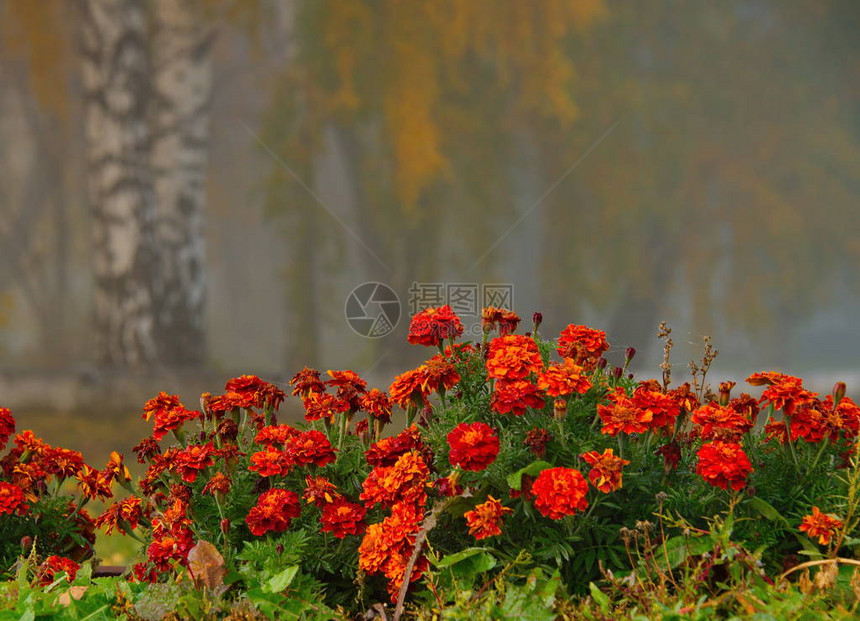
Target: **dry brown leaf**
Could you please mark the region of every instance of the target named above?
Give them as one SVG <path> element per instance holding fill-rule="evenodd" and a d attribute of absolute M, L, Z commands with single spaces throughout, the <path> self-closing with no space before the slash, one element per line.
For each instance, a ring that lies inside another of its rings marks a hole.
<path fill-rule="evenodd" d="M 223 586 L 223 579 L 227 572 L 223 558 L 214 545 L 201 539 L 188 553 L 188 570 L 197 588 L 204 587 L 213 591 Z"/>
<path fill-rule="evenodd" d="M 69 606 L 72 600 L 80 600 L 83 595 L 89 587 L 85 586 L 71 586 L 69 590 L 61 594 L 58 599 L 59 603 L 64 606 Z"/>

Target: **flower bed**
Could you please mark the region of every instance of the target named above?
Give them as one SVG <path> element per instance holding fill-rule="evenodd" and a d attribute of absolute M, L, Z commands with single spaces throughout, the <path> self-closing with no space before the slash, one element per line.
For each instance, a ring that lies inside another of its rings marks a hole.
<path fill-rule="evenodd" d="M 571 324 L 552 342 L 539 335 L 539 314 L 530 333 L 516 334 L 521 319 L 508 310 L 485 308 L 483 342 L 459 343 L 464 326 L 449 307 L 413 316 L 408 341 L 435 352 L 425 363 L 398 376 L 386 392 L 370 387 L 354 372 L 304 369 L 291 380 L 292 395 L 304 403 L 305 424 L 278 424 L 277 411 L 287 394 L 253 375 L 230 379 L 221 395 L 204 394 L 196 411 L 165 392 L 146 402 L 142 415 L 153 431 L 133 449 L 146 474 L 134 482 L 118 453 L 100 470 L 87 465 L 79 453 L 51 446 L 27 431 L 17 434 L 11 412 L 0 409 L 0 448 L 13 441 L 3 461 L 0 485 L 0 566 L 10 579 L 0 600 L 10 610 L 96 611 L 142 619 L 210 613 L 254 616 L 339 618 L 373 610 L 378 616 L 484 614 L 491 618 L 618 617 L 675 604 L 685 614 L 707 610 L 757 611 L 774 598 L 791 603 L 791 593 L 824 593 L 843 576 L 853 586 L 860 478 L 855 454 L 860 412 L 841 383 L 824 399 L 805 389 L 798 378 L 775 372 L 757 373 L 746 379 L 761 395 L 736 394 L 734 381 L 710 390 L 705 377 L 715 355 L 707 341 L 703 361 L 692 365 L 692 382 L 671 385 L 670 330 L 662 329 L 666 354 L 660 379 L 636 380 L 625 368 L 636 352 L 628 350 L 623 367 L 608 367 L 604 332 Z M 122 578 L 91 580 L 94 530 L 125 533 L 141 541 L 141 557 Z M 95 518 L 87 514 L 86 503 L 111 499 L 116 484 L 126 491 Z M 783 576 L 801 578 L 790 587 Z"/>

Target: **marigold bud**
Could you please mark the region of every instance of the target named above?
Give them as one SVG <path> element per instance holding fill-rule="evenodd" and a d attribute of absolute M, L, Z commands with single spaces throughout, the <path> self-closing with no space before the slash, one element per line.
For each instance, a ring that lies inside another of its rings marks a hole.
<path fill-rule="evenodd" d="M 223 518 L 220 522 L 220 529 L 223 534 L 226 535 L 229 533 L 230 527 L 230 522 L 227 518 Z"/>
<path fill-rule="evenodd" d="M 615 379 L 619 379 L 622 377 L 624 369 L 620 367 L 615 367 L 612 373 Z"/>
<path fill-rule="evenodd" d="M 845 382 L 840 381 L 835 384 L 833 389 L 834 405 L 838 405 L 839 403 L 845 395 L 847 387 Z"/>
<path fill-rule="evenodd" d="M 626 350 L 625 355 L 625 359 L 628 364 L 635 356 L 637 352 L 635 348 L 633 347 L 628 347 Z"/>
<path fill-rule="evenodd" d="M 20 543 L 22 551 L 25 555 L 29 553 L 33 543 L 33 537 L 25 535 L 21 539 Z"/>
<path fill-rule="evenodd" d="M 563 420 L 566 416 L 568 407 L 566 399 L 556 399 L 554 402 L 553 415 L 556 420 Z"/>
<path fill-rule="evenodd" d="M 727 381 L 719 383 L 719 404 L 722 406 L 727 406 L 731 398 L 731 390 L 735 387 L 736 383 L 732 381 Z"/>
<path fill-rule="evenodd" d="M 597 364 L 597 368 L 601 370 L 605 369 L 608 363 L 607 359 L 605 358 L 600 358 Z"/>
<path fill-rule="evenodd" d="M 542 313 L 538 312 L 534 312 L 536 313 L 533 313 L 533 325 L 534 323 L 533 331 L 536 332 L 541 324 L 543 318 Z"/>

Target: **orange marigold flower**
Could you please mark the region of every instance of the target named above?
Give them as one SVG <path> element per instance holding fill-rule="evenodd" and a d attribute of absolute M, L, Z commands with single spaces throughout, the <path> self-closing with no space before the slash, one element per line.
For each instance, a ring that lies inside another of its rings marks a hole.
<path fill-rule="evenodd" d="M 843 525 L 842 521 L 830 515 L 822 513 L 817 506 L 812 506 L 812 513 L 803 517 L 799 530 L 806 533 L 812 538 L 818 537 L 818 543 L 822 545 L 829 544 L 832 538 Z"/>
<path fill-rule="evenodd" d="M 500 335 L 505 336 L 512 334 L 516 329 L 522 319 L 514 312 L 504 308 L 486 307 L 482 311 L 482 325 L 486 331 L 490 331 L 494 329 L 498 326 Z"/>
<path fill-rule="evenodd" d="M 473 510 L 465 512 L 465 517 L 469 530 L 469 534 L 475 537 L 477 541 L 501 534 L 501 523 L 504 515 L 513 513 L 512 509 L 503 506 L 500 501 L 488 495 L 488 500 L 478 505 Z"/>
<path fill-rule="evenodd" d="M 199 417 L 200 413 L 197 411 L 189 410 L 181 405 L 177 407 L 169 409 L 160 409 L 155 412 L 153 431 L 153 436 L 155 440 L 160 440 L 169 432 L 177 429 L 187 422 Z"/>
<path fill-rule="evenodd" d="M 14 442 L 21 451 L 32 456 L 41 456 L 50 446 L 34 434 L 32 430 L 25 430 L 15 436 Z"/>
<path fill-rule="evenodd" d="M 56 580 L 56 573 L 65 572 L 67 581 L 70 582 L 74 581 L 78 570 L 80 569 L 80 565 L 74 561 L 66 557 L 52 555 L 47 558 L 39 568 L 37 575 L 37 579 L 40 585 L 45 586 L 50 584 Z"/>
<path fill-rule="evenodd" d="M 532 485 L 530 491 L 534 496 L 534 505 L 542 515 L 551 519 L 560 519 L 564 517 L 586 509 L 588 504 L 586 497 L 588 485 L 584 477 L 578 470 L 564 467 L 554 467 L 542 471 Z"/>
<path fill-rule="evenodd" d="M 393 466 L 378 466 L 373 469 L 363 483 L 363 490 L 359 499 L 366 501 L 370 508 L 379 502 L 388 507 L 400 502 L 407 502 L 423 506 L 426 501 L 426 490 L 430 473 L 429 469 L 419 453 L 413 450 L 400 456 Z"/>
<path fill-rule="evenodd" d="M 305 476 L 306 488 L 302 498 L 307 502 L 311 502 L 318 507 L 321 508 L 341 498 L 341 494 L 337 490 L 336 486 L 327 478 L 320 476 Z"/>
<path fill-rule="evenodd" d="M 241 396 L 243 400 L 241 407 L 270 408 L 277 410 L 286 395 L 275 385 L 262 379 L 255 375 L 242 375 L 227 382 L 224 389 L 229 393 L 235 393 Z"/>
<path fill-rule="evenodd" d="M 539 373 L 543 368 L 543 364 L 538 347 L 532 338 L 520 335 L 510 335 L 495 338 L 490 342 L 489 353 L 486 363 L 489 377 L 501 380 L 512 381 L 525 379 L 532 373 Z"/>
<path fill-rule="evenodd" d="M 317 370 L 309 368 L 306 366 L 292 378 L 289 383 L 294 387 L 292 391 L 292 396 L 298 396 L 304 400 L 308 398 L 312 393 L 323 393 L 325 390 L 325 385 L 320 378 L 320 374 Z"/>
<path fill-rule="evenodd" d="M 279 445 L 283 445 L 289 440 L 299 434 L 299 430 L 285 424 L 279 425 L 271 425 L 264 428 L 258 432 L 253 441 L 258 444 L 272 446 Z"/>
<path fill-rule="evenodd" d="M 326 386 L 337 386 L 337 398 L 347 402 L 352 410 L 358 410 L 361 406 L 361 398 L 366 392 L 367 383 L 357 374 L 350 370 L 336 371 L 330 370 L 327 372 L 332 379 L 326 381 Z"/>
<path fill-rule="evenodd" d="M 137 456 L 138 463 L 143 464 L 154 457 L 161 454 L 161 449 L 156 438 L 144 438 L 139 444 L 132 448 L 132 450 Z"/>
<path fill-rule="evenodd" d="M 614 455 L 612 448 L 607 448 L 601 454 L 596 451 L 592 451 L 582 454 L 582 458 L 590 465 L 593 466 L 588 475 L 589 480 L 595 488 L 604 493 L 609 493 L 617 490 L 622 487 L 622 469 L 624 465 L 628 465 L 630 462 Z"/>
<path fill-rule="evenodd" d="M 423 512 L 420 508 L 409 502 L 402 502 L 394 505 L 391 514 L 380 523 L 369 526 L 359 547 L 359 568 L 369 574 L 383 573 L 388 580 L 388 589 L 394 600 L 403 581 L 407 563 L 411 556 L 416 534 L 420 528 Z M 419 579 L 428 566 L 426 558 L 421 556 L 416 563 L 409 581 L 413 582 Z"/>
<path fill-rule="evenodd" d="M 745 486 L 747 477 L 753 469 L 751 464 L 741 445 L 734 442 L 715 441 L 702 446 L 697 453 L 699 459 L 696 470 L 706 482 L 713 486 L 728 489 L 739 490 Z"/>
<path fill-rule="evenodd" d="M 538 375 L 537 386 L 553 398 L 573 394 L 585 394 L 592 387 L 592 383 L 584 374 L 584 369 L 571 359 L 565 359 L 562 364 L 551 365 Z"/>
<path fill-rule="evenodd" d="M 447 304 L 441 307 L 425 309 L 412 317 L 410 324 L 408 336 L 408 343 L 430 346 L 437 346 L 447 339 L 459 337 L 463 332 L 464 328 L 459 318 Z"/>
<path fill-rule="evenodd" d="M 409 408 L 410 405 L 421 406 L 426 402 L 426 397 L 430 392 L 425 385 L 426 376 L 425 371 L 425 366 L 423 365 L 417 368 L 396 376 L 394 381 L 389 388 L 389 393 L 393 402 L 405 410 Z"/>
<path fill-rule="evenodd" d="M 292 491 L 276 488 L 262 493 L 259 497 L 255 506 L 251 508 L 246 518 L 246 522 L 252 534 L 260 536 L 270 531 L 280 532 L 289 528 L 292 519 L 299 516 L 301 511 L 298 495 Z"/>
<path fill-rule="evenodd" d="M 129 496 L 121 501 L 111 504 L 95 521 L 95 525 L 100 528 L 104 528 L 106 534 L 111 534 L 115 527 L 120 533 L 125 534 L 137 527 L 142 517 L 142 512 L 141 499 L 135 496 Z"/>
<path fill-rule="evenodd" d="M 338 414 L 344 413 L 350 410 L 350 405 L 348 401 L 345 401 L 327 393 L 312 393 L 303 402 L 305 410 L 305 419 L 308 421 L 314 421 L 326 418 L 331 419 Z"/>
<path fill-rule="evenodd" d="M 432 450 L 421 438 L 420 430 L 416 425 L 412 425 L 397 435 L 392 437 L 384 438 L 372 445 L 365 453 L 366 462 L 372 466 L 390 466 L 395 464 L 401 455 L 414 450 L 420 453 L 425 463 L 433 463 L 434 455 Z"/>
<path fill-rule="evenodd" d="M 0 481 L 0 515 L 12 515 L 16 514 L 22 516 L 26 514 L 29 508 L 26 502 L 26 498 L 23 490 L 16 485 L 6 482 Z"/>
<path fill-rule="evenodd" d="M 697 409 L 691 418 L 693 423 L 701 426 L 700 435 L 704 440 L 719 439 L 731 439 L 737 442 L 742 435 L 752 428 L 753 422 L 732 408 L 712 402 Z"/>
<path fill-rule="evenodd" d="M 640 384 L 633 393 L 632 402 L 638 408 L 651 412 L 652 416 L 650 423 L 652 429 L 662 429 L 673 427 L 680 412 L 680 406 L 675 398 L 655 388 L 657 381 L 653 381 Z"/>
<path fill-rule="evenodd" d="M 214 449 L 213 444 L 209 443 L 205 445 L 190 445 L 176 454 L 173 468 L 179 474 L 183 481 L 191 483 L 195 481 L 200 471 L 213 464 L 212 454 Z"/>
<path fill-rule="evenodd" d="M 147 550 L 148 559 L 159 572 L 169 572 L 173 567 L 175 561 L 183 566 L 188 566 L 187 556 L 194 544 L 193 534 L 187 529 L 179 529 L 175 531 L 160 533 L 156 535 Z"/>
<path fill-rule="evenodd" d="M 4 449 L 9 439 L 15 431 L 15 421 L 11 411 L 6 408 L 0 408 L 0 450 Z"/>
<path fill-rule="evenodd" d="M 450 446 L 449 460 L 452 465 L 460 467 L 465 470 L 474 471 L 480 471 L 486 469 L 496 458 L 499 452 L 500 442 L 498 437 L 490 426 L 482 422 L 458 424 L 452 431 L 447 434 L 447 439 Z"/>
<path fill-rule="evenodd" d="M 264 450 L 251 454 L 250 463 L 248 470 L 258 472 L 259 475 L 264 477 L 275 476 L 286 476 L 292 468 L 293 463 L 288 453 L 273 446 L 267 446 Z"/>
<path fill-rule="evenodd" d="M 691 412 L 698 408 L 700 404 L 688 381 L 677 388 L 668 391 L 667 395 L 674 399 L 679 408 L 687 412 Z"/>
<path fill-rule="evenodd" d="M 590 372 L 596 367 L 598 361 L 609 347 L 605 336 L 605 332 L 585 326 L 570 324 L 561 332 L 558 341 L 557 353 L 564 358 L 570 358 Z"/>
<path fill-rule="evenodd" d="M 631 398 L 626 395 L 623 388 L 619 387 L 608 396 L 613 405 L 598 404 L 598 414 L 603 422 L 602 433 L 612 436 L 622 433 L 628 434 L 645 432 L 650 428 L 653 418 L 653 413 L 649 410 L 638 407 Z"/>
<path fill-rule="evenodd" d="M 158 396 L 146 402 L 143 408 L 143 415 L 144 420 L 148 421 L 160 411 L 165 411 L 183 407 L 177 395 L 169 395 L 165 392 L 160 392 Z"/>
<path fill-rule="evenodd" d="M 393 406 L 393 401 L 386 393 L 378 389 L 374 388 L 362 396 L 360 403 L 360 409 L 368 414 L 375 419 L 380 420 L 384 425 L 390 422 Z"/>
<path fill-rule="evenodd" d="M 336 460 L 335 451 L 328 438 L 323 432 L 315 430 L 309 430 L 300 433 L 289 440 L 286 449 L 291 463 L 298 466 L 303 466 L 312 464 L 321 467 Z"/>
<path fill-rule="evenodd" d="M 347 535 L 360 535 L 367 529 L 364 520 L 366 509 L 359 504 L 347 501 L 343 499 L 338 499 L 333 502 L 327 504 L 323 507 L 320 522 L 322 526 L 321 531 L 330 533 L 334 536 L 342 539 Z"/>
<path fill-rule="evenodd" d="M 824 404 L 816 399 L 813 403 L 803 405 L 795 409 L 791 418 L 790 426 L 792 441 L 801 438 L 810 443 L 816 443 L 821 441 L 832 431 L 838 435 L 839 428 L 829 429 L 829 417 L 824 413 L 831 414 L 825 408 Z"/>
<path fill-rule="evenodd" d="M 116 480 L 126 482 L 131 481 L 131 475 L 128 469 L 124 464 L 123 456 L 115 451 L 112 451 L 109 456 L 109 459 L 103 472 L 112 481 Z"/>
<path fill-rule="evenodd" d="M 526 408 L 542 409 L 545 404 L 541 390 L 536 386 L 524 380 L 496 382 L 491 401 L 491 409 L 500 414 L 512 413 L 518 416 L 524 415 Z"/>

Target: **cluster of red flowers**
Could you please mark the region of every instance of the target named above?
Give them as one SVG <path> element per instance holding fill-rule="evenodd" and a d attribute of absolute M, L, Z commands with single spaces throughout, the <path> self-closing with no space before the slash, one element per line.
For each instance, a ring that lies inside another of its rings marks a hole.
<path fill-rule="evenodd" d="M 38 569 L 36 578 L 39 584 L 43 586 L 47 586 L 56 580 L 56 574 L 64 572 L 68 582 L 73 582 L 80 568 L 79 564 L 69 558 L 56 555 L 52 555 L 45 559 Z"/>

